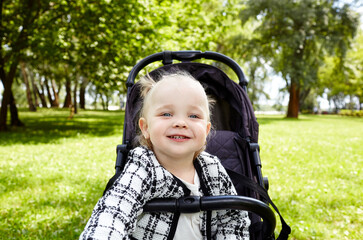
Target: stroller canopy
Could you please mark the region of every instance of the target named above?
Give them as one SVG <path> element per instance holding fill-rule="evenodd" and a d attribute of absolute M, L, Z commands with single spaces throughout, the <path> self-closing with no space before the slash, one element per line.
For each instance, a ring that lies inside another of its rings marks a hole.
<path fill-rule="evenodd" d="M 150 72 L 150 76 L 157 81 L 160 73 L 174 71 L 187 71 L 204 86 L 208 95 L 212 96 L 216 102 L 212 112 L 212 124 L 215 131 L 232 131 L 238 133 L 243 139 L 247 139 L 253 142 L 258 142 L 258 124 L 255 117 L 252 106 L 246 92 L 236 83 L 229 78 L 225 73 L 218 68 L 213 66 L 200 63 L 188 62 L 162 66 L 154 71 Z M 127 126 L 125 137 L 127 142 L 132 143 L 135 138 L 135 134 L 138 127 L 137 126 L 138 115 L 141 107 L 141 102 L 139 90 L 139 86 L 137 83 L 131 88 L 127 100 L 126 113 L 127 119 L 125 119 Z"/>

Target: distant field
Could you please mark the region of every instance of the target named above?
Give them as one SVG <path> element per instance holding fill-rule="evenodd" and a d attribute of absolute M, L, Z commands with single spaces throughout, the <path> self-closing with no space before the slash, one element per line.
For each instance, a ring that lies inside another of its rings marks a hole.
<path fill-rule="evenodd" d="M 76 239 L 83 229 L 109 178 L 114 173 L 115 148 L 121 141 L 123 112 L 82 111 L 71 120 L 67 119 L 69 112 L 64 110 L 41 110 L 36 113 L 21 111 L 19 115 L 28 127 L 14 129 L 10 132 L 0 133 L 0 239 Z M 363 233 L 363 178 L 362 174 L 363 162 L 363 118 L 358 118 L 331 116 L 301 116 L 299 120 L 288 120 L 280 116 L 258 116 L 260 127 L 260 144 L 264 175 L 270 178 L 270 194 L 285 218 L 292 228 L 292 239 L 362 239 Z"/>

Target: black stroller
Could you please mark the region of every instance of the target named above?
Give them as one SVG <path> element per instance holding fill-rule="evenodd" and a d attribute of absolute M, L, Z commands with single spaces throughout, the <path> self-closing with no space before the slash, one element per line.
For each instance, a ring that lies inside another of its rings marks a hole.
<path fill-rule="evenodd" d="M 212 96 L 216 101 L 212 114 L 212 123 L 216 131 L 208 141 L 206 151 L 214 155 L 218 156 L 230 176 L 239 196 L 212 196 L 196 197 L 192 196 L 175 199 L 156 199 L 144 205 L 144 211 L 149 212 L 163 211 L 185 213 L 213 210 L 229 209 L 248 210 L 251 221 L 250 232 L 251 239 L 275 239 L 274 232 L 276 224 L 275 215 L 268 204 L 273 207 L 280 217 L 282 229 L 277 239 L 287 239 L 291 231 L 267 193 L 268 185 L 267 178 L 262 178 L 261 163 L 259 156 L 258 133 L 258 126 L 252 106 L 247 95 L 247 82 L 240 66 L 232 59 L 224 55 L 214 52 L 188 51 L 180 51 L 174 52 L 166 51 L 148 56 L 135 65 L 127 80 L 127 98 L 123 136 L 123 144 L 117 146 L 116 173 L 110 180 L 105 191 L 113 184 L 124 168 L 128 153 L 133 147 L 133 143 L 136 136 L 138 112 L 141 106 L 141 100 L 139 96 L 139 85 L 134 83 L 136 77 L 141 70 L 153 62 L 162 61 L 163 66 L 149 73 L 152 77 L 160 71 L 167 71 L 180 70 L 187 71 L 205 87 L 207 94 Z M 198 59 L 208 59 L 224 63 L 236 73 L 240 84 L 235 83 L 221 70 L 217 67 L 192 61 Z M 174 59 L 182 62 L 173 64 Z"/>

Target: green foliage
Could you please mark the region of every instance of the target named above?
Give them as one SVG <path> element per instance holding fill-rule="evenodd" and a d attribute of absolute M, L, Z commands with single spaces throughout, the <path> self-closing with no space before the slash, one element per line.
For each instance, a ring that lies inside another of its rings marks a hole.
<path fill-rule="evenodd" d="M 259 106 L 258 99 L 263 96 L 267 99 L 270 99 L 269 95 L 265 92 L 264 85 L 269 79 L 268 74 L 268 70 L 265 68 L 266 62 L 261 56 L 263 55 L 260 48 L 256 48 L 252 41 L 254 35 L 252 34 L 256 24 L 255 22 L 251 22 L 242 26 L 239 17 L 239 13 L 245 6 L 239 1 L 229 1 L 225 13 L 226 16 L 224 22 L 223 34 L 217 39 L 217 51 L 230 57 L 241 66 L 248 80 L 248 93 L 251 101 L 255 109 L 259 109 L 263 106 Z M 233 78 L 233 73 L 231 69 L 223 65 L 217 63 L 216 65 Z"/>
<path fill-rule="evenodd" d="M 129 72 L 137 61 L 153 53 L 165 50 L 215 50 L 217 41 L 221 35 L 225 26 L 224 21 L 226 17 L 225 10 L 230 5 L 219 0 L 208 1 L 204 0 L 190 2 L 186 0 L 180 1 L 152 0 L 145 1 L 117 0 L 86 1 L 82 0 L 72 1 L 18 1 L 6 0 L 1 2 L 2 6 L 1 16 L 0 47 L 1 78 L 3 82 L 6 94 L 5 100 L 9 101 L 11 95 L 10 91 L 19 61 L 29 64 L 31 70 L 41 84 L 52 81 L 57 83 L 58 87 L 67 82 L 67 96 L 71 95 L 70 91 L 76 89 L 85 79 L 96 88 L 97 92 L 110 99 L 113 92 L 124 93 L 125 87 L 124 83 Z M 6 129 L 4 125 L 6 113 L 4 106 L 0 118 L 0 129 Z"/>
<path fill-rule="evenodd" d="M 246 7 L 239 13 L 243 25 L 254 19 L 256 26 L 254 30 L 254 36 L 250 41 L 251 46 L 258 49 L 262 56 L 269 61 L 276 73 L 281 73 L 282 77 L 286 80 L 288 87 L 293 86 L 297 89 L 290 88 L 290 96 L 295 89 L 300 95 L 300 99 L 306 96 L 310 89 L 316 85 L 318 77 L 318 71 L 324 60 L 327 55 L 333 55 L 341 59 L 345 58 L 347 50 L 350 46 L 351 39 L 354 37 L 358 23 L 358 15 L 352 11 L 348 5 L 341 6 L 337 0 L 333 1 L 301 0 L 297 1 L 283 0 L 267 0 L 257 1 L 251 0 L 246 2 Z"/>
<path fill-rule="evenodd" d="M 345 106 L 339 102 L 343 102 L 346 96 L 353 96 L 358 99 L 359 103 L 363 103 L 363 91 L 361 86 L 363 85 L 363 61 L 361 56 L 363 55 L 363 33 L 361 29 L 355 38 L 351 48 L 347 52 L 346 58 L 342 59 L 337 57 L 330 57 L 325 59 L 325 64 L 319 71 L 319 79 L 318 90 L 320 94 L 327 93 L 328 99 L 333 101 L 338 109 Z"/>
<path fill-rule="evenodd" d="M 9 4 L 10 1 L 4 3 L 3 19 L 11 24 L 4 24 L 4 30 L 2 47 L 7 46 L 10 54 L 20 47 L 15 40 L 18 36 L 18 32 L 22 27 L 23 21 L 22 17 L 32 18 L 32 23 L 26 33 L 27 37 L 21 45 L 28 53 L 22 57 L 32 62 L 35 69 L 41 70 L 42 74 L 48 74 L 59 66 L 69 69 L 58 74 L 72 76 L 76 79 L 76 74 L 86 77 L 100 89 L 117 89 L 122 90 L 125 79 L 125 75 L 138 60 L 150 54 L 164 50 L 172 50 L 193 49 L 208 50 L 215 49 L 215 42 L 223 29 L 224 7 L 221 1 L 160 1 L 156 0 L 148 1 L 113 1 L 103 0 L 98 2 L 80 1 L 67 1 L 39 2 L 30 9 L 26 2 L 22 2 Z M 60 76 L 64 78 L 68 76 Z"/>
<path fill-rule="evenodd" d="M 19 59 L 12 62 L 7 59 L 15 56 L 32 65 L 32 70 L 39 80 L 43 77 L 49 80 L 55 80 L 60 87 L 67 81 L 72 81 L 74 85 L 79 84 L 81 78 L 85 78 L 96 87 L 97 91 L 107 96 L 116 91 L 120 93 L 126 92 L 124 83 L 129 72 L 139 59 L 163 50 L 212 50 L 216 49 L 216 43 L 225 26 L 224 21 L 226 17 L 225 11 L 227 4 L 218 0 L 210 1 L 205 0 L 197 1 L 167 1 L 161 0 L 137 1 L 123 0 L 113 1 L 105 0 L 93 2 L 80 0 L 74 1 L 22 1 L 18 2 L 9 0 L 3 2 L 4 10 L 1 15 L 2 19 L 2 38 L 1 47 L 7 70 L 12 63 L 16 66 Z"/>
<path fill-rule="evenodd" d="M 106 98 L 111 99 L 110 95 L 125 92 L 124 83 L 129 72 L 137 61 L 150 54 L 165 50 L 214 50 L 230 56 L 242 65 L 250 82 L 249 87 L 250 97 L 256 108 L 259 96 L 269 97 L 264 91 L 264 85 L 270 74 L 264 66 L 269 65 L 286 80 L 288 86 L 295 82 L 300 89 L 300 106 L 314 87 L 321 94 L 329 87 L 328 98 L 339 103 L 348 95 L 356 98 L 363 102 L 361 61 L 362 37 L 357 37 L 354 45 L 350 46 L 351 40 L 355 33 L 358 21 L 358 17 L 351 7 L 337 0 L 331 1 L 303 0 L 295 1 L 283 0 L 235 1 L 206 0 L 192 1 L 171 1 L 161 0 L 135 1 L 128 0 L 74 1 L 23 1 L 3 0 L 2 4 L 0 37 L 1 41 L 1 53 L 0 58 L 2 79 L 9 79 L 8 84 L 12 86 L 12 78 L 17 75 L 17 65 L 20 60 L 26 62 L 38 82 L 42 83 L 53 80 L 61 90 L 66 81 L 72 81 L 72 88 L 78 87 L 84 79 Z"/>
<path fill-rule="evenodd" d="M 339 111 L 339 115 L 346 116 L 352 116 L 359 117 L 363 117 L 363 110 L 355 110 L 343 109 Z"/>
<path fill-rule="evenodd" d="M 301 104 L 300 107 L 300 112 L 305 113 L 314 113 L 315 107 L 316 109 L 318 105 L 317 100 L 317 95 L 315 91 L 311 91 Z"/>

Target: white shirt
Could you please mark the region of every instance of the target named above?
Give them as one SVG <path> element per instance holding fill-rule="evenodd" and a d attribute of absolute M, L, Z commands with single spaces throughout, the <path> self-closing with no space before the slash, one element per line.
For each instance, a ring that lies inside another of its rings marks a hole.
<path fill-rule="evenodd" d="M 202 239 L 202 235 L 200 229 L 200 213 L 198 212 L 196 213 L 183 213 L 180 215 L 177 227 L 174 238 L 174 240 L 200 240 Z M 201 193 L 199 191 L 200 183 L 199 178 L 197 174 L 197 172 L 195 172 L 194 179 L 194 184 L 191 184 L 181 179 L 180 179 L 186 186 L 191 192 L 191 195 L 196 196 L 201 196 Z"/>

